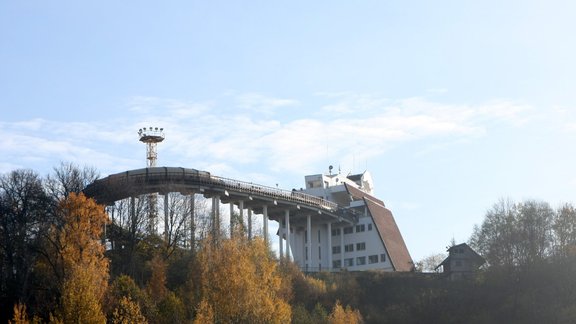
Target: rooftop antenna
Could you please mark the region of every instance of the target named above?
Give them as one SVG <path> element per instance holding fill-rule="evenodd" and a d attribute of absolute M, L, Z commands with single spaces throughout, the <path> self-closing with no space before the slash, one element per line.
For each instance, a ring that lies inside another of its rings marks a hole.
<path fill-rule="evenodd" d="M 156 167 L 157 155 L 157 144 L 163 141 L 165 137 L 163 132 L 163 128 L 153 127 L 148 128 L 144 127 L 144 128 L 139 129 L 138 133 L 140 138 L 139 140 L 144 143 L 146 143 L 147 151 L 147 167 Z"/>
<path fill-rule="evenodd" d="M 157 155 L 157 144 L 163 141 L 165 137 L 163 132 L 163 128 L 153 127 L 145 127 L 138 130 L 139 139 L 141 142 L 146 143 L 147 153 L 146 157 L 147 159 L 147 168 L 156 167 Z M 157 220 L 158 212 L 157 193 L 151 193 L 147 195 L 148 205 L 148 230 L 150 234 L 157 234 Z"/>

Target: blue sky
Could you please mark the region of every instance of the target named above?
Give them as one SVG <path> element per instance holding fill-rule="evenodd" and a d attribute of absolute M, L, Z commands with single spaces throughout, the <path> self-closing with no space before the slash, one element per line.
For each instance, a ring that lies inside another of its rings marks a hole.
<path fill-rule="evenodd" d="M 304 186 L 303 175 L 326 172 L 329 165 L 339 166 L 344 173 L 369 170 L 374 177 L 376 194 L 392 210 L 414 260 L 418 260 L 430 254 L 443 252 L 453 236 L 457 242 L 468 240 L 474 224 L 481 223 L 486 210 L 500 198 L 546 200 L 554 207 L 575 200 L 576 81 L 574 1 L 315 1 L 162 1 L 0 1 L 0 172 L 29 167 L 45 175 L 62 160 L 95 167 L 104 175 L 145 166 L 145 146 L 138 141 L 137 129 L 147 126 L 165 127 L 167 138 L 159 147 L 159 165 L 182 166 L 209 171 L 217 175 L 290 189 Z"/>

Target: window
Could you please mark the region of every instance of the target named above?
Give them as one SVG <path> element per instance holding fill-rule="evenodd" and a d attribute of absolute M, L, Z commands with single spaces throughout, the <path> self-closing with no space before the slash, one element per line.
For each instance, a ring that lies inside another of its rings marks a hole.
<path fill-rule="evenodd" d="M 308 238 L 307 231 L 306 229 L 304 233 L 305 239 L 305 243 L 308 243 Z"/>
<path fill-rule="evenodd" d="M 347 244 L 349 245 L 345 245 L 345 252 L 353 252 L 354 250 L 354 244 Z"/>
<path fill-rule="evenodd" d="M 333 268 L 337 268 L 335 269 L 341 268 L 341 260 L 336 260 L 334 261 L 333 262 Z"/>
<path fill-rule="evenodd" d="M 370 255 L 368 258 L 368 263 L 371 264 L 378 263 L 379 257 L 378 259 L 378 255 Z"/>
<path fill-rule="evenodd" d="M 349 234 L 353 233 L 353 227 L 345 227 L 343 230 L 344 234 Z"/>
<path fill-rule="evenodd" d="M 318 230 L 318 243 L 321 243 L 321 232 L 322 231 Z"/>
<path fill-rule="evenodd" d="M 380 262 L 385 262 L 386 260 L 386 254 L 381 254 L 380 257 Z"/>
<path fill-rule="evenodd" d="M 356 260 L 356 264 L 359 265 L 365 265 L 366 263 L 366 257 L 364 256 L 360 257 L 357 257 Z"/>
<path fill-rule="evenodd" d="M 341 246 L 333 246 L 332 248 L 332 252 L 333 254 L 337 254 L 341 253 Z"/>
<path fill-rule="evenodd" d="M 365 224 L 358 224 L 360 225 L 356 225 L 356 230 L 357 234 L 359 232 L 364 232 L 365 230 Z"/>
<path fill-rule="evenodd" d="M 344 259 L 344 266 L 346 267 L 350 267 L 354 266 L 354 259 L 352 258 L 346 258 L 348 259 Z"/>
<path fill-rule="evenodd" d="M 321 259 L 321 248 L 322 247 L 318 246 L 318 255 L 319 257 L 317 258 Z"/>
<path fill-rule="evenodd" d="M 366 249 L 366 245 L 363 241 L 362 243 L 357 243 L 356 245 L 356 249 L 357 251 L 361 251 Z"/>
<path fill-rule="evenodd" d="M 332 229 L 331 234 L 332 236 L 336 236 L 340 235 L 340 228 L 335 228 L 337 229 Z"/>
<path fill-rule="evenodd" d="M 373 226 L 372 226 L 371 222 L 369 225 L 368 223 L 368 231 L 371 231 Z"/>

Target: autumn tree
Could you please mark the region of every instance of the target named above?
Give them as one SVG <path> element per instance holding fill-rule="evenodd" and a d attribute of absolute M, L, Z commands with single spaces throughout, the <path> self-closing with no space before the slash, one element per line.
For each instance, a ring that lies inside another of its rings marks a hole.
<path fill-rule="evenodd" d="M 61 258 L 64 274 L 64 284 L 62 288 L 61 301 L 59 312 L 60 318 L 66 323 L 105 323 L 106 319 L 101 306 L 102 299 L 107 288 L 108 274 L 108 261 L 104 255 L 104 248 L 100 241 L 103 228 L 108 221 L 108 217 L 103 207 L 97 204 L 94 200 L 86 198 L 83 194 L 70 193 L 70 195 L 60 203 L 58 212 L 64 221 L 63 228 L 53 228 L 55 239 Z"/>
<path fill-rule="evenodd" d="M 111 323 L 116 324 L 146 324 L 148 323 L 146 319 L 142 314 L 138 303 L 131 300 L 130 297 L 125 296 L 120 299 L 118 306 L 114 310 L 112 318 Z"/>
<path fill-rule="evenodd" d="M 290 321 L 291 313 L 289 304 L 279 296 L 282 279 L 279 275 L 276 262 L 270 255 L 264 241 L 259 238 L 249 240 L 243 237 L 236 237 L 232 239 L 223 239 L 214 245 L 210 239 L 206 240 L 198 256 L 201 275 L 200 290 L 202 303 L 199 307 L 202 311 L 201 316 L 209 317 L 212 313 L 216 323 L 286 323 Z"/>
<path fill-rule="evenodd" d="M 362 318 L 358 310 L 354 310 L 348 305 L 345 309 L 338 300 L 336 302 L 330 314 L 329 313 L 328 320 L 328 324 L 356 324 L 363 323 Z"/>

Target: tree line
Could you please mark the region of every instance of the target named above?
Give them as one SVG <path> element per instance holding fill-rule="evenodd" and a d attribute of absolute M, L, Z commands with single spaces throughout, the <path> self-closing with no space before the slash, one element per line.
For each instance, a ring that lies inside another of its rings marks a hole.
<path fill-rule="evenodd" d="M 262 237 L 249 240 L 244 233 L 247 224 L 238 224 L 233 236 L 214 232 L 210 211 L 204 200 L 196 202 L 196 213 L 191 217 L 189 197 L 171 193 L 164 208 L 168 209 L 168 224 L 165 235 L 160 237 L 151 229 L 149 196 L 136 197 L 133 204 L 125 200 L 107 208 L 82 195 L 82 189 L 99 177 L 97 170 L 63 163 L 48 176 L 42 177 L 32 170 L 15 170 L 0 176 L 0 321 L 16 323 L 286 323 L 358 323 L 362 321 L 360 313 L 346 304 L 327 298 L 321 303 L 303 303 L 302 299 L 327 294 L 325 283 L 305 275 L 289 262 L 278 260 Z"/>

